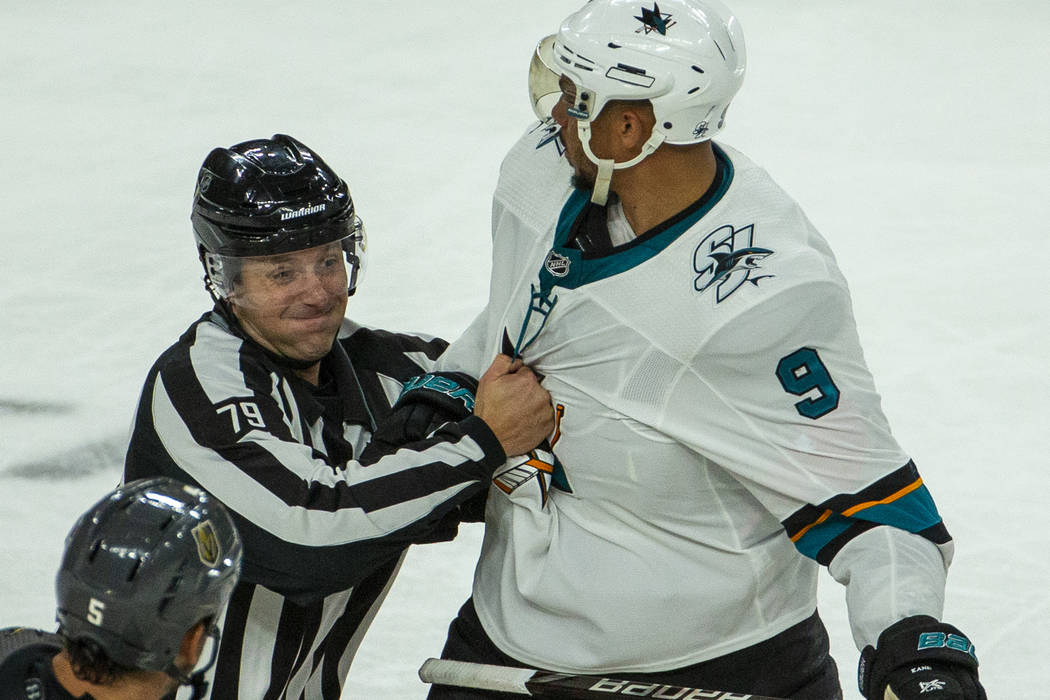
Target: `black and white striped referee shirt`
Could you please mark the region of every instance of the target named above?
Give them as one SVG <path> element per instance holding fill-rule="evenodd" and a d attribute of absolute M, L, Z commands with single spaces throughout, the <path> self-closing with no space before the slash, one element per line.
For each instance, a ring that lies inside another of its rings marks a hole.
<path fill-rule="evenodd" d="M 377 422 L 387 416 L 405 381 L 427 371 L 447 344 L 440 339 L 372 330 L 345 320 L 332 352 L 322 360 L 319 387 L 306 383 L 250 339 L 218 310 L 206 314 L 160 357 L 148 375 L 136 415 L 125 466 L 124 480 L 162 474 L 202 486 L 229 507 L 244 541 L 243 575 L 224 617 L 218 661 L 210 674 L 210 698 L 337 700 L 356 649 L 389 588 L 409 543 L 450 539 L 454 534 L 454 508 L 482 490 L 506 456 L 491 430 L 476 416 L 446 424 L 429 438 L 364 463 L 357 461 Z"/>

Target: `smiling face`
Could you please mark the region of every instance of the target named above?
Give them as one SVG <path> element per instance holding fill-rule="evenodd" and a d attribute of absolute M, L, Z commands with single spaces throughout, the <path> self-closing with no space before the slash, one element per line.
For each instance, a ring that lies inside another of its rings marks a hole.
<path fill-rule="evenodd" d="M 330 351 L 345 313 L 348 281 L 344 253 L 338 241 L 324 245 L 284 254 L 242 258 L 240 270 L 229 298 L 232 309 L 247 334 L 266 349 L 299 362 L 318 362 Z"/>

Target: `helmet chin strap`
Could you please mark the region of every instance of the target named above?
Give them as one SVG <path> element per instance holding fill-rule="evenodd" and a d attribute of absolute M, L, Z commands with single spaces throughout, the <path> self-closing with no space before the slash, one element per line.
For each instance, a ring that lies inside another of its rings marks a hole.
<path fill-rule="evenodd" d="M 591 134 L 590 121 L 577 120 L 577 131 L 583 150 L 590 161 L 596 165 L 598 169 L 592 193 L 591 202 L 603 207 L 607 202 L 612 175 L 614 170 L 626 169 L 632 167 L 657 150 L 665 139 L 665 134 L 654 129 L 642 148 L 639 154 L 627 161 L 618 163 L 611 159 L 599 159 L 593 152 L 590 145 L 590 138 Z"/>

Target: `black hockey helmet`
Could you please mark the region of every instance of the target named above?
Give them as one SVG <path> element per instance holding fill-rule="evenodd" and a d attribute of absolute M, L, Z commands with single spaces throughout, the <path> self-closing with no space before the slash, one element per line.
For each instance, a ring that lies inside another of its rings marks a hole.
<path fill-rule="evenodd" d="M 232 520 L 222 504 L 205 492 L 167 477 L 134 480 L 117 488 L 81 516 L 66 538 L 64 557 L 56 578 L 57 618 L 61 633 L 69 639 L 95 642 L 113 662 L 133 669 L 165 671 L 184 682 L 189 682 L 173 665 L 184 636 L 193 626 L 207 619 L 215 620 L 225 606 L 239 577 L 243 547 Z M 208 633 L 218 637 L 214 623 Z"/>
<path fill-rule="evenodd" d="M 270 139 L 257 139 L 211 150 L 200 168 L 194 194 L 191 220 L 209 290 L 223 299 L 229 294 L 236 268 L 228 263 L 239 258 L 287 253 L 339 241 L 345 250 L 350 269 L 348 294 L 353 295 L 362 264 L 365 241 L 363 224 L 357 215 L 346 183 L 310 148 L 288 135 L 276 134 Z"/>

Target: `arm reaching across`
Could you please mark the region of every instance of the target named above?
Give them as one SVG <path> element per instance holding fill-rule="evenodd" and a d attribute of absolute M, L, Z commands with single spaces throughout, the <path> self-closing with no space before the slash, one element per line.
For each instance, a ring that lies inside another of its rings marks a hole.
<path fill-rule="evenodd" d="M 410 379 L 393 407 L 391 415 L 381 422 L 361 458 L 370 463 L 405 446 L 427 439 L 447 423 L 470 420 L 483 422 L 493 434 L 508 457 L 524 454 L 544 441 L 554 429 L 554 419 L 549 393 L 541 387 L 535 374 L 519 360 L 513 360 L 505 355 L 498 355 L 477 384 L 470 376 L 460 372 L 436 371 Z M 487 492 L 482 492 L 468 502 L 469 506 L 458 508 L 453 520 L 482 521 Z"/>
<path fill-rule="evenodd" d="M 367 462 L 410 443 L 426 439 L 444 423 L 461 421 L 473 415 L 485 422 L 503 448 L 507 456 L 523 454 L 542 442 L 553 429 L 553 411 L 548 392 L 541 387 L 534 373 L 519 361 L 499 354 L 477 383 L 468 375 L 458 372 L 433 372 L 410 379 L 393 407 L 391 415 L 381 422 L 362 458 Z"/>

